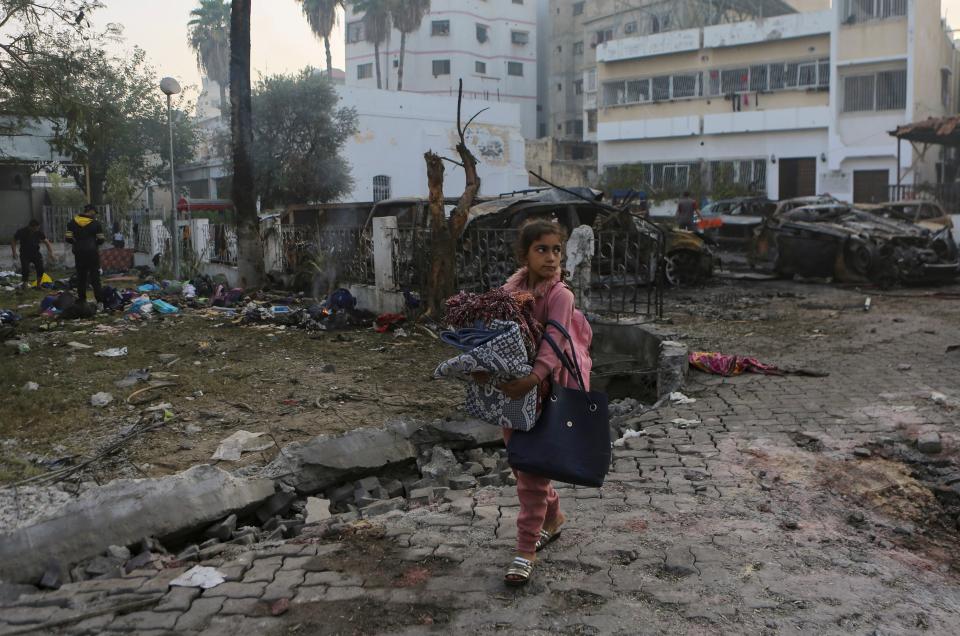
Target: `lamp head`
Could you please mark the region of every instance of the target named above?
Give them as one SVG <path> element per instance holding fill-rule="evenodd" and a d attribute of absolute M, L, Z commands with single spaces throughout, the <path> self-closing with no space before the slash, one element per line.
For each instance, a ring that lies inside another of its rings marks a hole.
<path fill-rule="evenodd" d="M 160 82 L 160 88 L 163 93 L 169 96 L 179 94 L 182 90 L 180 85 L 177 80 L 171 77 L 165 77 Z"/>

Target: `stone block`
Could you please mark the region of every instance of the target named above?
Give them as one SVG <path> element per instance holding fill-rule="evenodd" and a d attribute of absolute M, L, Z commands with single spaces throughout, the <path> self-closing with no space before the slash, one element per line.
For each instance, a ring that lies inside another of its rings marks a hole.
<path fill-rule="evenodd" d="M 265 479 L 249 480 L 237 478 L 222 470 L 208 465 L 201 465 L 176 475 L 154 479 L 117 480 L 99 488 L 91 489 L 65 505 L 43 521 L 6 533 L 0 543 L 0 579 L 10 582 L 34 582 L 42 576 L 49 559 L 70 564 L 94 557 L 113 545 L 129 545 L 146 536 L 164 536 L 206 525 L 234 511 L 247 509 L 271 496 L 274 490 L 273 482 Z"/>
<path fill-rule="evenodd" d="M 456 490 L 467 490 L 476 487 L 478 482 L 476 478 L 468 474 L 458 475 L 448 478 L 448 484 L 451 489 Z"/>
<path fill-rule="evenodd" d="M 267 585 L 267 582 L 244 582 L 236 583 L 228 582 L 207 590 L 203 594 L 204 598 L 218 597 L 237 598 L 254 598 L 259 599 L 262 595 Z"/>
<path fill-rule="evenodd" d="M 176 630 L 179 632 L 194 631 L 200 631 L 204 629 L 212 617 L 219 612 L 224 602 L 224 598 L 218 598 L 214 597 L 210 598 L 204 597 L 194 601 L 188 612 L 180 616 L 176 623 Z"/>
<path fill-rule="evenodd" d="M 933 431 L 921 434 L 917 440 L 917 449 L 924 454 L 939 454 L 943 449 L 941 437 L 938 432 Z"/>
<path fill-rule="evenodd" d="M 184 612 L 188 610 L 195 599 L 200 596 L 201 590 L 198 588 L 174 587 L 162 598 L 159 604 L 155 607 L 155 611 L 162 612 L 173 611 Z"/>
<path fill-rule="evenodd" d="M 209 527 L 205 532 L 205 536 L 216 539 L 222 542 L 228 541 L 232 538 L 237 526 L 237 514 L 231 514 L 226 518 L 219 522 Z"/>
<path fill-rule="evenodd" d="M 363 518 L 369 518 L 385 514 L 397 510 L 402 510 L 406 505 L 406 500 L 400 496 L 395 498 L 376 502 L 363 509 Z"/>

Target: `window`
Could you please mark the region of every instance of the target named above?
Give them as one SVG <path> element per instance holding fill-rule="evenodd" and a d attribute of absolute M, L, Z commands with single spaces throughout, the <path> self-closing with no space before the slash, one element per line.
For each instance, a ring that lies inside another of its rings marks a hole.
<path fill-rule="evenodd" d="M 574 55 L 583 55 L 584 51 L 584 45 L 583 41 L 578 41 L 573 44 L 573 51 Z"/>
<path fill-rule="evenodd" d="M 577 80 L 575 81 L 574 82 L 574 93 L 577 95 L 582 95 L 583 93 L 583 80 Z"/>
<path fill-rule="evenodd" d="M 373 177 L 373 201 L 376 202 L 388 199 L 391 197 L 391 177 L 384 175 L 378 175 Z"/>
<path fill-rule="evenodd" d="M 449 36 L 450 32 L 450 20 L 434 20 L 431 24 L 431 36 Z"/>
<path fill-rule="evenodd" d="M 670 76 L 661 76 L 653 78 L 651 83 L 652 99 L 655 101 L 665 101 L 670 99 Z"/>
<path fill-rule="evenodd" d="M 885 71 L 874 74 L 844 77 L 843 112 L 885 111 L 892 110 L 903 110 L 906 106 L 906 69 Z"/>
<path fill-rule="evenodd" d="M 583 14 L 584 10 L 585 2 L 575 2 L 572 6 L 572 12 L 573 16 L 578 16 Z"/>
<path fill-rule="evenodd" d="M 844 24 L 851 25 L 868 21 L 893 18 L 907 15 L 907 0 L 844 0 Z"/>
<path fill-rule="evenodd" d="M 508 62 L 507 69 L 508 75 L 521 77 L 524 75 L 523 68 L 523 64 L 519 62 Z"/>
<path fill-rule="evenodd" d="M 589 133 L 597 133 L 597 112 L 592 110 L 587 112 L 587 128 Z"/>
<path fill-rule="evenodd" d="M 597 88 L 597 73 L 595 68 L 587 70 L 585 74 L 586 86 L 586 91 L 590 93 L 596 92 Z"/>
<path fill-rule="evenodd" d="M 876 79 L 874 75 L 868 75 L 866 76 L 857 76 L 844 78 L 844 89 L 843 112 L 873 111 L 875 105 Z"/>
<path fill-rule="evenodd" d="M 373 63 L 365 63 L 357 66 L 357 79 L 359 80 L 371 78 L 373 77 Z"/>
<path fill-rule="evenodd" d="M 513 4 L 517 4 L 521 5 L 524 3 L 523 0 L 513 0 Z"/>
<path fill-rule="evenodd" d="M 626 103 L 636 103 L 645 102 L 650 100 L 650 80 L 643 80 L 628 81 L 626 84 Z"/>
<path fill-rule="evenodd" d="M 529 43 L 529 32 L 523 31 L 511 31 L 511 43 L 518 45 L 525 45 Z"/>
<path fill-rule="evenodd" d="M 582 137 L 583 133 L 583 120 L 569 120 L 565 122 L 565 134 L 569 136 L 575 136 Z"/>
<path fill-rule="evenodd" d="M 434 77 L 444 75 L 450 75 L 451 71 L 451 64 L 449 59 L 444 60 L 432 60 L 432 69 Z"/>
<path fill-rule="evenodd" d="M 672 91 L 671 95 L 673 99 L 694 97 L 698 96 L 699 73 L 681 74 L 672 76 Z"/>
<path fill-rule="evenodd" d="M 481 24 L 476 24 L 476 37 L 478 42 L 483 43 L 487 42 L 489 39 L 489 26 Z"/>
<path fill-rule="evenodd" d="M 475 72 L 478 74 L 485 75 L 487 71 L 486 62 L 476 61 L 475 64 Z"/>
<path fill-rule="evenodd" d="M 881 72 L 877 74 L 877 110 L 900 110 L 906 108 L 906 88 L 907 74 L 906 70 L 891 71 Z"/>
<path fill-rule="evenodd" d="M 951 81 L 952 73 L 949 69 L 941 69 L 941 99 L 942 105 L 946 108 L 950 108 L 952 101 Z"/>
<path fill-rule="evenodd" d="M 624 29 L 624 34 L 634 34 L 638 31 L 637 22 L 633 21 L 625 24 Z"/>
<path fill-rule="evenodd" d="M 767 160 L 763 158 L 754 159 L 723 161 L 713 161 L 709 163 L 709 176 L 711 188 L 717 188 L 721 186 L 728 186 L 736 184 L 747 187 L 758 193 L 766 192 L 767 186 Z"/>
<path fill-rule="evenodd" d="M 702 95 L 700 73 L 684 73 L 680 74 L 661 76 L 650 78 L 604 83 L 603 100 L 603 106 L 642 103 L 653 101 L 666 101 L 676 99 L 694 98 Z"/>
<path fill-rule="evenodd" d="M 749 68 L 736 68 L 734 69 L 722 70 L 720 76 L 721 80 L 720 91 L 721 96 L 733 93 L 744 92 L 749 90 Z"/>
<path fill-rule="evenodd" d="M 346 24 L 346 41 L 349 43 L 354 43 L 362 41 L 365 39 L 365 32 L 363 20 L 352 21 Z"/>
<path fill-rule="evenodd" d="M 613 29 L 601 29 L 596 32 L 594 38 L 595 44 L 598 46 L 604 42 L 609 41 L 613 39 Z"/>

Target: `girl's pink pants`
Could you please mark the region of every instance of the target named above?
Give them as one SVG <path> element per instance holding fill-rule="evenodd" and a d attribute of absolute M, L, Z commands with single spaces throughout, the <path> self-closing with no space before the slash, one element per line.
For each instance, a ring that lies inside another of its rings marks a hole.
<path fill-rule="evenodd" d="M 517 480 L 517 491 L 520 504 L 520 509 L 517 521 L 517 551 L 521 553 L 534 553 L 536 549 L 536 543 L 540 537 L 540 533 L 546 521 L 555 519 L 560 509 L 558 494 L 551 484 L 550 479 L 515 470 L 514 474 Z M 512 430 L 504 428 L 503 433 L 505 442 L 509 442 Z"/>

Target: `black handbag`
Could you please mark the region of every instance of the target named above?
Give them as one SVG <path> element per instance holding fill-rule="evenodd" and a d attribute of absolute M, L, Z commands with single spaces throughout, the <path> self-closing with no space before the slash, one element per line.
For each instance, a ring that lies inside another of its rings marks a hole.
<path fill-rule="evenodd" d="M 586 390 L 585 385 L 571 337 L 561 324 L 548 320 L 547 329 L 552 326 L 570 342 L 570 355 L 563 351 L 545 330 L 543 337 L 555 351 L 564 367 L 578 381 L 579 389 L 572 389 L 552 383 L 549 395 L 544 399 L 541 413 L 534 427 L 528 432 L 514 431 L 507 446 L 509 463 L 514 469 L 566 483 L 591 487 L 601 487 L 611 462 L 611 445 L 607 394 Z"/>

